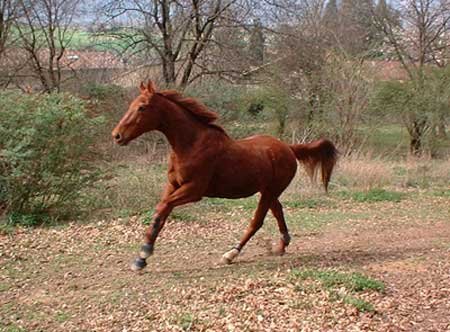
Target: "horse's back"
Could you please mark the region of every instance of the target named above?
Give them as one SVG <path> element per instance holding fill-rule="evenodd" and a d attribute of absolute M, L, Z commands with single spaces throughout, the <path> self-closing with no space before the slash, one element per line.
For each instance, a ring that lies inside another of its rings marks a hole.
<path fill-rule="evenodd" d="M 241 140 L 233 141 L 226 145 L 218 156 L 214 174 L 210 188 L 207 196 L 213 196 L 233 198 L 244 197 L 252 195 L 257 192 L 269 191 L 278 196 L 285 189 L 292 179 L 295 174 L 297 167 L 296 157 L 290 147 L 285 143 L 273 137 L 260 135 L 249 137 Z"/>

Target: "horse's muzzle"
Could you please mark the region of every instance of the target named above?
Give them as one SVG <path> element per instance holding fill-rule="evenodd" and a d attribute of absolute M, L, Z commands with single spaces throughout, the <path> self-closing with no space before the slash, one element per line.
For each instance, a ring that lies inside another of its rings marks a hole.
<path fill-rule="evenodd" d="M 124 136 L 119 133 L 117 133 L 113 132 L 112 134 L 114 142 L 119 145 L 122 146 L 124 146 L 128 144 L 128 142 L 125 138 Z"/>

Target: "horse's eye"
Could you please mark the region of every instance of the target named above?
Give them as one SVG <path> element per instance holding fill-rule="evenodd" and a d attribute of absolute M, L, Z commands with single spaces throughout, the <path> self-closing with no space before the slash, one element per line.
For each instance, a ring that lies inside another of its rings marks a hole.
<path fill-rule="evenodd" d="M 143 106 L 141 106 L 138 108 L 138 112 L 144 112 L 145 110 L 145 106 L 141 105 Z"/>

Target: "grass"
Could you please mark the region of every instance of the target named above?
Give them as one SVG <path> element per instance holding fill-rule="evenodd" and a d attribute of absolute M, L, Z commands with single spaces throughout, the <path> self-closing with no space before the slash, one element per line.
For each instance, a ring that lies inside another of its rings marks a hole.
<path fill-rule="evenodd" d="M 4 326 L 0 323 L 0 331 L 5 332 L 26 332 L 27 330 L 16 325 L 12 325 Z"/>
<path fill-rule="evenodd" d="M 350 295 L 346 295 L 342 297 L 343 302 L 347 304 L 351 305 L 361 312 L 375 312 L 375 308 L 374 307 L 371 303 L 356 297 Z"/>
<path fill-rule="evenodd" d="M 342 192 L 339 193 L 339 195 L 344 198 L 350 198 L 357 202 L 363 203 L 382 202 L 399 202 L 403 199 L 405 195 L 399 192 L 390 191 L 383 189 L 378 188 L 374 188 L 367 191 Z"/>
<path fill-rule="evenodd" d="M 371 133 L 368 137 L 367 146 L 374 150 L 375 154 L 388 154 L 393 157 L 398 157 L 399 151 L 404 157 L 408 150 L 409 138 L 407 130 L 402 126 L 392 124 L 388 125 L 381 126 L 371 131 Z M 370 128 L 363 128 L 362 131 L 365 132 L 370 131 Z"/>
<path fill-rule="evenodd" d="M 346 273 L 334 270 L 303 269 L 295 269 L 291 272 L 293 276 L 301 280 L 312 279 L 320 281 L 325 288 L 330 289 L 340 287 L 344 287 L 351 292 L 360 292 L 368 290 L 372 290 L 380 292 L 383 292 L 385 288 L 384 284 L 380 281 L 376 280 L 357 272 Z"/>
<path fill-rule="evenodd" d="M 321 270 L 313 268 L 306 268 L 304 269 L 294 269 L 291 273 L 295 279 L 304 280 L 309 279 L 317 281 L 329 292 L 329 296 L 331 300 L 341 300 L 343 303 L 351 305 L 361 312 L 375 312 L 374 306 L 369 302 L 355 296 L 353 294 L 366 291 L 384 292 L 385 286 L 383 282 L 369 277 L 358 272 L 342 272 L 335 270 Z M 304 289 L 304 287 L 300 285 L 300 289 Z M 344 288 L 346 292 L 342 292 Z"/>
<path fill-rule="evenodd" d="M 57 322 L 62 323 L 66 321 L 70 318 L 70 314 L 69 314 L 66 312 L 59 312 L 57 313 L 55 318 Z"/>
<path fill-rule="evenodd" d="M 291 200 L 284 202 L 283 201 L 283 206 L 286 207 L 290 208 L 313 209 L 320 207 L 328 206 L 331 202 L 328 200 L 321 198 L 306 198 L 293 201 L 295 200 Z"/>
<path fill-rule="evenodd" d="M 443 190 L 438 190 L 433 192 L 434 197 L 435 196 L 447 198 L 450 198 L 450 189 L 441 189 Z"/>
<path fill-rule="evenodd" d="M 177 325 L 179 325 L 183 331 L 190 331 L 195 320 L 194 316 L 190 313 L 183 313 L 177 320 Z"/>
<path fill-rule="evenodd" d="M 444 207 L 444 200 L 427 193 L 420 196 L 426 200 L 420 207 L 414 200 L 420 197 L 412 194 L 398 204 L 407 211 L 399 211 L 398 205 L 361 203 L 356 205 L 351 201 L 330 195 L 322 200 L 337 205 L 331 209 L 326 206 L 318 208 L 288 208 L 286 212 L 289 225 L 293 227 L 294 240 L 285 257 L 270 257 L 263 246 L 268 234 L 253 240 L 242 256 L 231 266 L 215 265 L 224 250 L 234 243 L 230 239 L 240 236 L 245 225 L 235 229 L 230 225 L 209 226 L 224 217 L 223 210 L 231 211 L 234 219 L 240 218 L 245 211 L 240 200 L 211 200 L 181 209 L 183 219 L 207 220 L 212 224 L 173 223 L 166 230 L 175 234 L 161 239 L 147 269 L 141 274 L 131 274 L 127 265 L 134 258 L 140 244 L 142 230 L 136 220 L 123 222 L 117 220 L 86 225 L 73 225 L 60 231 L 48 228 L 29 230 L 13 239 L 8 237 L 6 256 L 0 257 L 7 266 L 14 270 L 14 276 L 7 272 L 6 283 L 11 287 L 2 293 L 2 298 L 11 299 L 12 306 L 7 310 L 0 307 L 0 316 L 5 317 L 4 327 L 14 324 L 32 330 L 50 331 L 78 326 L 80 330 L 111 329 L 117 328 L 117 321 L 124 322 L 119 328 L 128 327 L 141 330 L 150 323 L 155 329 L 198 330 L 225 330 L 228 323 L 234 324 L 237 330 L 244 330 L 244 324 L 254 324 L 252 320 L 260 310 L 264 320 L 251 327 L 270 330 L 268 317 L 294 316 L 305 322 L 309 319 L 328 324 L 334 317 L 337 321 L 358 317 L 354 312 L 376 313 L 379 303 L 388 303 L 394 295 L 390 292 L 383 293 L 384 283 L 358 271 L 376 271 L 367 266 L 389 263 L 386 267 L 395 271 L 395 264 L 391 264 L 391 256 L 385 258 L 386 247 L 375 241 L 368 250 L 375 259 L 360 261 L 361 251 L 354 251 L 353 239 L 363 247 L 367 234 L 359 231 L 360 227 L 369 232 L 372 226 L 375 234 L 389 224 L 389 230 L 402 231 L 405 214 L 413 215 L 416 221 L 420 209 L 429 215 L 416 227 L 419 233 L 431 217 L 429 211 Z M 331 222 L 331 227 L 318 236 L 297 235 L 294 227 L 304 228 L 309 222 L 316 222 L 316 228 Z M 26 282 L 31 294 L 23 299 L 34 305 L 26 305 L 13 291 Z M 333 237 L 343 254 L 329 255 L 331 244 L 327 241 Z M 405 273 L 395 279 L 385 277 L 391 287 L 401 287 Z M 24 264 L 8 258 L 10 253 L 23 257 L 34 257 Z M 201 213 L 208 205 L 219 212 L 208 212 L 207 219 Z M 365 218 L 370 224 L 353 222 L 352 217 Z M 387 309 L 383 309 L 383 314 L 396 315 L 395 308 Z M 448 241 L 433 244 L 432 248 L 444 248 Z M 401 296 L 410 297 L 410 288 L 405 286 Z M 394 253 L 400 262 L 405 262 L 400 250 Z M 305 268 L 291 269 L 298 264 L 310 264 Z M 330 329 L 340 330 L 343 325 L 329 325 Z M 400 249 L 412 239 L 397 243 Z M 430 240 L 430 248 L 422 248 L 423 253 L 432 253 Z M 321 196 L 305 197 L 321 202 Z M 272 217 L 264 225 L 272 225 L 276 228 Z M 406 251 L 407 260 L 415 252 Z M 30 242 L 35 242 L 36 247 L 30 251 Z M 363 318 L 370 321 L 374 315 L 370 314 Z M 445 241 L 444 237 L 426 239 Z M 342 226 L 342 219 L 351 219 L 346 224 Z M 297 202 L 291 197 L 286 197 L 286 201 Z M 283 324 L 282 320 L 276 320 L 277 327 Z M 244 200 L 244 205 L 257 200 Z M 92 250 L 97 244 L 101 245 L 98 250 Z M 133 246 L 133 250 L 126 250 L 126 246 Z M 52 257 L 50 262 L 45 263 L 47 257 Z M 64 239 L 75 239 L 65 243 Z M 334 266 L 329 269 L 320 266 Z"/>

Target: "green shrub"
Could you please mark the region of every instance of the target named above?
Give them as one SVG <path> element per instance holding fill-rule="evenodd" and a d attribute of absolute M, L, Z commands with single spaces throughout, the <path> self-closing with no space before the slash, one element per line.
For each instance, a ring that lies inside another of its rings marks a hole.
<path fill-rule="evenodd" d="M 111 84 L 88 83 L 82 87 L 81 91 L 81 95 L 85 96 L 86 98 L 93 99 L 102 100 L 100 101 L 107 100 L 112 98 L 116 98 L 125 97 L 126 93 L 123 88 L 119 86 Z"/>
<path fill-rule="evenodd" d="M 77 209 L 82 190 L 97 178 L 98 171 L 92 162 L 94 153 L 92 144 L 102 119 L 87 117 L 83 101 L 65 94 L 35 95 L 26 95 L 14 92 L 1 92 L 0 98 L 0 204 L 10 216 L 9 223 L 35 224 L 48 220 L 48 216 L 55 218 L 66 216 Z"/>

